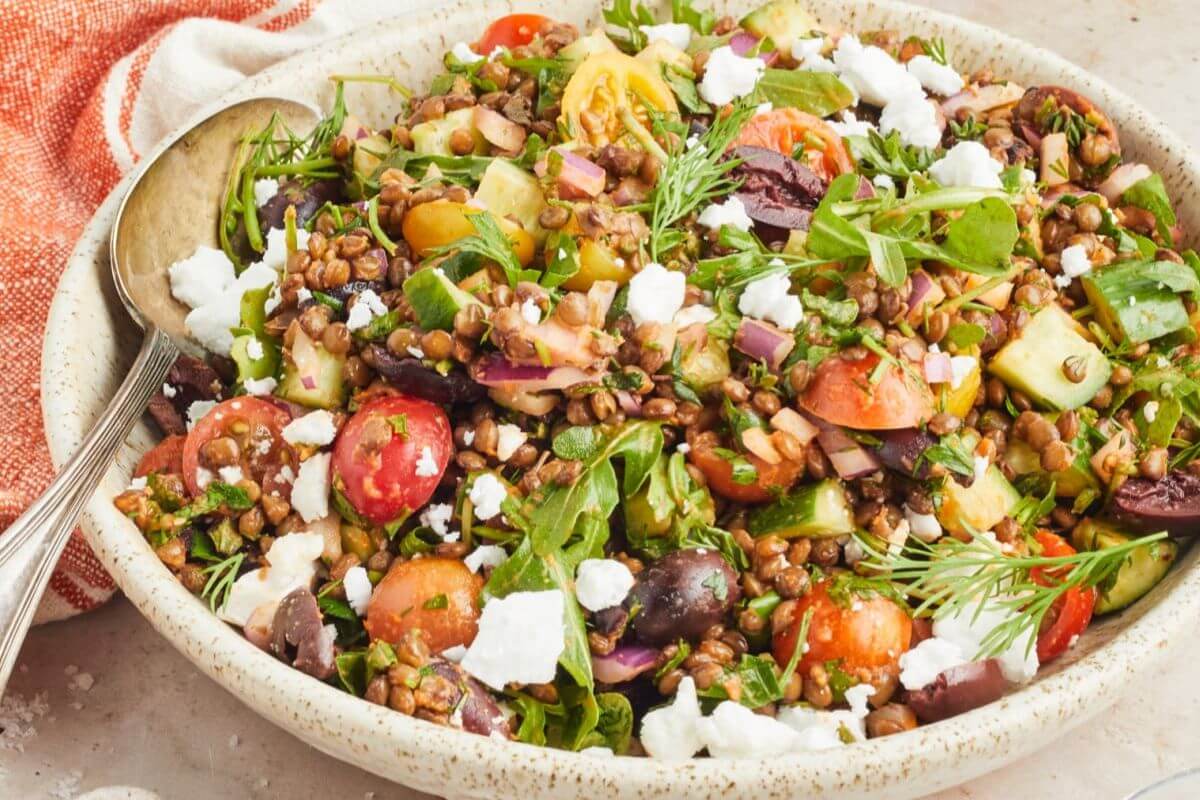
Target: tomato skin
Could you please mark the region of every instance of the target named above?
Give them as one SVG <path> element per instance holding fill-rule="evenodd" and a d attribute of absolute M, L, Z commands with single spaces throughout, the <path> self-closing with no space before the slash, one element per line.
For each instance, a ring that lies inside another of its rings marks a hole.
<path fill-rule="evenodd" d="M 807 642 L 809 648 L 799 662 L 800 674 L 807 676 L 810 667 L 832 660 L 840 660 L 839 668 L 849 673 L 864 670 L 874 672 L 898 670 L 899 657 L 910 648 L 913 630 L 912 621 L 907 612 L 893 601 L 880 595 L 868 596 L 853 596 L 851 604 L 843 607 L 829 596 L 830 579 L 813 584 L 809 593 L 799 599 L 792 623 L 773 637 L 773 654 L 779 664 L 786 664 L 793 655 L 804 616 L 809 609 L 813 610 Z"/>
<path fill-rule="evenodd" d="M 451 425 L 445 413 L 440 407 L 427 401 L 402 395 L 395 395 L 374 400 L 366 404 L 345 424 L 334 444 L 333 463 L 333 481 L 356 511 L 372 524 L 383 525 L 403 517 L 426 504 L 438 485 L 453 452 Z M 428 447 L 437 471 L 431 475 L 417 475 L 417 463 L 425 447 Z M 391 437 L 381 448 L 370 449 L 359 446 L 382 431 Z M 388 418 L 405 416 L 406 434 L 395 433 Z"/>
<path fill-rule="evenodd" d="M 248 423 L 252 429 L 270 437 L 272 446 L 266 452 L 242 451 L 241 466 L 244 473 L 259 483 L 269 482 L 283 465 L 295 465 L 298 461 L 290 447 L 282 438 L 281 431 L 292 419 L 289 412 L 269 401 L 255 397 L 237 397 L 217 404 L 190 430 L 183 448 L 182 461 L 183 478 L 190 492 L 194 495 L 201 493 L 196 470 L 200 467 L 200 450 L 208 441 L 229 434 L 229 427 L 240 421 Z"/>
<path fill-rule="evenodd" d="M 510 49 L 530 43 L 547 23 L 551 22 L 550 18 L 541 15 L 524 13 L 526 14 L 512 14 L 498 19 L 489 26 L 473 47 L 476 53 L 486 56 L 490 55 L 496 47 L 504 47 Z"/>
<path fill-rule="evenodd" d="M 183 455 L 184 447 L 187 437 L 183 435 L 171 435 L 161 441 L 143 455 L 133 473 L 133 477 L 141 477 L 153 472 L 162 474 L 166 473 L 183 474 Z"/>
<path fill-rule="evenodd" d="M 749 504 L 770 502 L 779 493 L 788 489 L 801 477 L 804 467 L 802 463 L 785 460 L 776 465 L 770 465 L 751 452 L 744 455 L 757 471 L 757 479 L 754 483 L 742 484 L 734 481 L 732 465 L 705 443 L 696 443 L 688 453 L 688 460 L 703 473 L 710 489 L 723 497 L 737 502 Z"/>
<path fill-rule="evenodd" d="M 933 395 L 927 384 L 894 365 L 887 366 L 878 382 L 871 383 L 871 375 L 880 362 L 880 356 L 869 352 L 865 358 L 854 360 L 840 356 L 829 358 L 821 363 L 801 398 L 804 409 L 827 422 L 861 430 L 885 430 L 918 427 L 933 417 L 935 410 Z"/>
<path fill-rule="evenodd" d="M 827 181 L 854 170 L 854 163 L 840 135 L 822 119 L 794 108 L 783 108 L 756 115 L 743 127 L 734 144 L 769 148 L 790 157 L 798 144 L 805 143 L 804 162 L 815 174 Z M 819 138 L 824 146 L 819 149 L 812 147 L 811 137 Z"/>
<path fill-rule="evenodd" d="M 391 569 L 373 591 L 364 624 L 372 641 L 381 639 L 395 645 L 407 631 L 420 630 L 432 652 L 439 653 L 450 647 L 470 644 L 476 635 L 479 615 L 479 595 L 484 581 L 456 558 L 427 557 L 400 563 Z M 445 608 L 425 608 L 426 604 L 440 596 L 447 598 Z"/>
<path fill-rule="evenodd" d="M 1073 640 L 1085 630 L 1089 624 L 1095 607 L 1097 592 L 1094 587 L 1074 587 L 1066 591 L 1055 603 L 1047 617 L 1054 619 L 1047 625 L 1044 620 L 1037 642 L 1037 653 L 1040 662 L 1044 664 L 1056 659 L 1068 650 Z M 1040 529 L 1035 535 L 1036 541 L 1041 545 L 1044 557 L 1056 557 L 1074 555 L 1077 551 L 1059 535 Z M 1052 585 L 1056 581 L 1052 573 L 1040 568 L 1035 568 L 1030 571 L 1030 578 L 1041 585 Z"/>

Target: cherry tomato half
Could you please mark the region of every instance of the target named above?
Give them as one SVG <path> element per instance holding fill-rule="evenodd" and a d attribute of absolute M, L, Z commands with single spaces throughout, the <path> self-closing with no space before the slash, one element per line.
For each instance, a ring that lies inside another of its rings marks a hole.
<path fill-rule="evenodd" d="M 457 645 L 469 645 L 476 635 L 479 612 L 479 595 L 484 581 L 456 558 L 427 557 L 400 563 L 392 568 L 374 590 L 368 606 L 365 625 L 371 640 L 381 639 L 395 645 L 409 630 L 420 630 L 428 646 L 435 654 Z"/>
<path fill-rule="evenodd" d="M 934 398 L 927 384 L 896 365 L 888 365 L 876 375 L 880 357 L 869 352 L 863 359 L 852 359 L 841 356 L 826 359 L 821 363 L 801 398 L 804 409 L 830 423 L 861 430 L 884 430 L 919 427 L 935 414 Z"/>
<path fill-rule="evenodd" d="M 199 494 L 201 487 L 197 472 L 202 467 L 216 474 L 217 468 L 208 462 L 203 449 L 209 442 L 221 438 L 231 438 L 237 446 L 236 466 L 240 467 L 245 477 L 252 479 L 266 490 L 286 499 L 290 499 L 290 483 L 280 474 L 297 468 L 298 460 L 291 448 L 282 438 L 281 431 L 291 420 L 291 415 L 284 409 L 266 400 L 255 397 L 238 397 L 218 403 L 195 426 L 187 436 L 182 455 L 183 478 L 190 492 Z"/>
<path fill-rule="evenodd" d="M 426 504 L 439 483 L 453 452 L 451 426 L 443 410 L 430 402 L 401 395 L 378 398 L 366 404 L 345 424 L 334 445 L 333 464 L 333 482 L 359 514 L 374 524 L 383 525 L 401 518 Z"/>
<path fill-rule="evenodd" d="M 794 108 L 781 108 L 753 116 L 741 131 L 734 144 L 764 147 L 791 157 L 798 144 L 804 144 L 803 162 L 817 175 L 827 181 L 854 169 L 853 161 L 840 135 L 820 118 Z"/>
<path fill-rule="evenodd" d="M 1090 622 L 1096 601 L 1097 593 L 1094 587 L 1074 587 L 1067 590 L 1054 604 L 1043 620 L 1037 643 L 1038 658 L 1041 663 L 1046 663 L 1060 657 L 1070 647 L 1073 640 L 1085 630 Z M 1042 554 L 1047 557 L 1058 557 L 1074 555 L 1077 551 L 1061 537 L 1048 531 L 1040 530 L 1034 536 L 1042 548 Z M 1054 572 L 1040 568 L 1030 569 L 1030 578 L 1040 585 L 1053 585 L 1057 580 Z"/>
<path fill-rule="evenodd" d="M 182 459 L 186 437 L 182 435 L 171 435 L 164 439 L 143 455 L 133 473 L 133 477 L 141 477 L 153 472 L 163 474 L 168 473 L 183 474 Z"/>
<path fill-rule="evenodd" d="M 536 14 L 512 14 L 496 20 L 488 27 L 473 47 L 476 53 L 486 56 L 490 55 L 498 46 L 510 49 L 529 44 L 541 30 L 545 24 L 551 22 L 550 18 Z"/>
<path fill-rule="evenodd" d="M 710 489 L 723 497 L 741 503 L 764 503 L 773 500 L 778 494 L 787 490 L 800 478 L 804 467 L 803 463 L 785 460 L 775 465 L 771 465 L 752 453 L 745 454 L 745 458 L 754 466 L 757 476 L 755 481 L 747 484 L 739 483 L 733 479 L 733 468 L 729 461 L 717 452 L 713 446 L 704 442 L 697 442 L 688 453 L 688 460 L 703 473 Z"/>
<path fill-rule="evenodd" d="M 779 664 L 786 664 L 795 650 L 803 618 L 809 609 L 813 610 L 807 641 L 808 647 L 799 664 L 800 673 L 806 676 L 813 665 L 838 660 L 840 669 L 848 673 L 866 670 L 874 673 L 897 670 L 900 656 L 909 649 L 913 630 L 912 621 L 907 612 L 893 601 L 880 595 L 863 596 L 851 594 L 847 603 L 841 604 L 830 596 L 829 590 L 834 578 L 815 583 L 808 594 L 799 599 L 792 624 L 775 634 L 773 641 L 773 654 Z"/>

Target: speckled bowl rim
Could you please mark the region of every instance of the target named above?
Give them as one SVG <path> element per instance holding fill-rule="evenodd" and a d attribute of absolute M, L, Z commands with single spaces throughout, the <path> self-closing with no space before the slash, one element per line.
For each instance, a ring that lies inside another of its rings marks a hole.
<path fill-rule="evenodd" d="M 129 598 L 165 637 L 200 668 L 259 713 L 326 753 L 415 788 L 450 797 L 568 797 L 600 794 L 615 797 L 792 797 L 800 795 L 851 797 L 911 797 L 963 782 L 1037 749 L 1110 705 L 1125 689 L 1166 659 L 1171 640 L 1180 639 L 1200 615 L 1200 567 L 1193 551 L 1148 600 L 1090 630 L 1079 646 L 1035 682 L 986 707 L 913 732 L 822 753 L 802 753 L 768 760 L 661 762 L 645 759 L 603 760 L 515 743 L 498 742 L 415 720 L 367 703 L 311 679 L 260 652 L 186 591 L 159 562 L 133 525 L 111 507 L 111 497 L 126 485 L 132 465 L 151 440 L 148 425 L 140 425 L 88 506 L 83 523 L 89 541 Z M 107 286 L 107 233 L 128 178 L 115 188 L 87 227 L 68 264 L 52 306 L 43 349 L 42 405 L 52 457 L 58 465 L 74 450 L 136 352 L 137 335 Z M 848 28 L 897 27 L 945 36 L 953 52 L 970 51 L 960 69 L 983 57 L 1003 64 L 1014 80 L 1063 83 L 1091 95 L 1116 121 L 1126 149 L 1164 171 L 1186 225 L 1200 230 L 1200 161 L 1179 138 L 1123 94 L 1053 53 L 956 17 L 887 0 L 817 0 L 810 5 L 822 21 L 841 19 Z M 311 49 L 244 82 L 213 108 L 233 98 L 260 93 L 289 93 L 317 62 L 327 71 L 335 62 L 355 61 L 364 41 L 413 46 L 411 29 L 437 31 L 437 46 L 447 46 L 446 29 L 460 28 L 466 38 L 486 20 L 514 8 L 563 13 L 551 0 L 465 2 L 423 10 Z M 744 9 L 751 3 L 719 0 L 713 6 Z"/>

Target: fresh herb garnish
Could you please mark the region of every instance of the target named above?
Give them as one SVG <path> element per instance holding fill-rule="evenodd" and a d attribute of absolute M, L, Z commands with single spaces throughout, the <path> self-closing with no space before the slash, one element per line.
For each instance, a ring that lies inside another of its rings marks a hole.
<path fill-rule="evenodd" d="M 223 609 L 228 601 L 234 583 L 238 577 L 246 554 L 240 552 L 232 555 L 225 559 L 202 570 L 201 574 L 209 577 L 201 593 L 201 597 L 208 600 L 210 608 L 215 614 Z"/>

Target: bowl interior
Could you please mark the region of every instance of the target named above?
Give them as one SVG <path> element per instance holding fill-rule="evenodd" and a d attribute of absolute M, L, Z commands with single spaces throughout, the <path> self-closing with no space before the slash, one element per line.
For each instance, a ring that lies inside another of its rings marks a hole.
<path fill-rule="evenodd" d="M 1200 611 L 1200 570 L 1194 548 L 1146 600 L 1093 626 L 1072 651 L 1025 688 L 974 712 L 906 734 L 838 750 L 763 761 L 662 763 L 644 759 L 623 759 L 618 770 L 611 762 L 486 739 L 424 723 L 369 704 L 313 680 L 258 651 L 187 592 L 158 561 L 131 522 L 116 512 L 109 501 L 126 486 L 135 461 L 157 438 L 150 424 L 140 422 L 88 506 L 83 529 L 125 592 L 162 634 L 201 668 L 261 714 L 324 751 L 399 782 L 450 797 L 562 797 L 600 793 L 615 797 L 717 797 L 731 794 L 867 796 L 886 787 L 891 798 L 913 796 L 964 781 L 1027 753 L 1105 708 L 1132 680 L 1164 659 L 1167 646 Z M 985 66 L 1026 85 L 1057 82 L 1086 93 L 1117 122 L 1127 159 L 1146 161 L 1164 174 L 1185 230 L 1200 229 L 1199 163 L 1180 141 L 1126 97 L 1052 54 L 956 18 L 891 2 L 813 0 L 809 3 L 825 29 L 865 30 L 887 28 L 944 38 L 955 67 L 968 71 Z M 71 453 L 117 388 L 136 352 L 140 332 L 126 316 L 108 279 L 107 238 L 124 181 L 97 212 L 70 260 L 53 305 L 43 355 L 43 408 L 52 455 L 59 465 Z M 268 93 L 329 107 L 332 73 L 384 73 L 419 88 L 439 71 L 442 52 L 458 41 L 473 41 L 487 22 L 519 5 L 496 1 L 461 0 L 431 9 L 413 5 L 406 17 L 370 26 L 351 36 L 320 46 L 252 78 L 220 102 Z M 396 98 L 379 85 L 353 84 L 346 93 L 351 109 L 371 125 L 387 124 L 397 109 Z M 572 21 L 585 31 L 598 24 L 598 6 L 590 0 L 567 7 L 547 0 L 529 0 L 518 7 Z M 738 16 L 757 4 L 745 0 L 715 0 L 713 10 Z"/>

